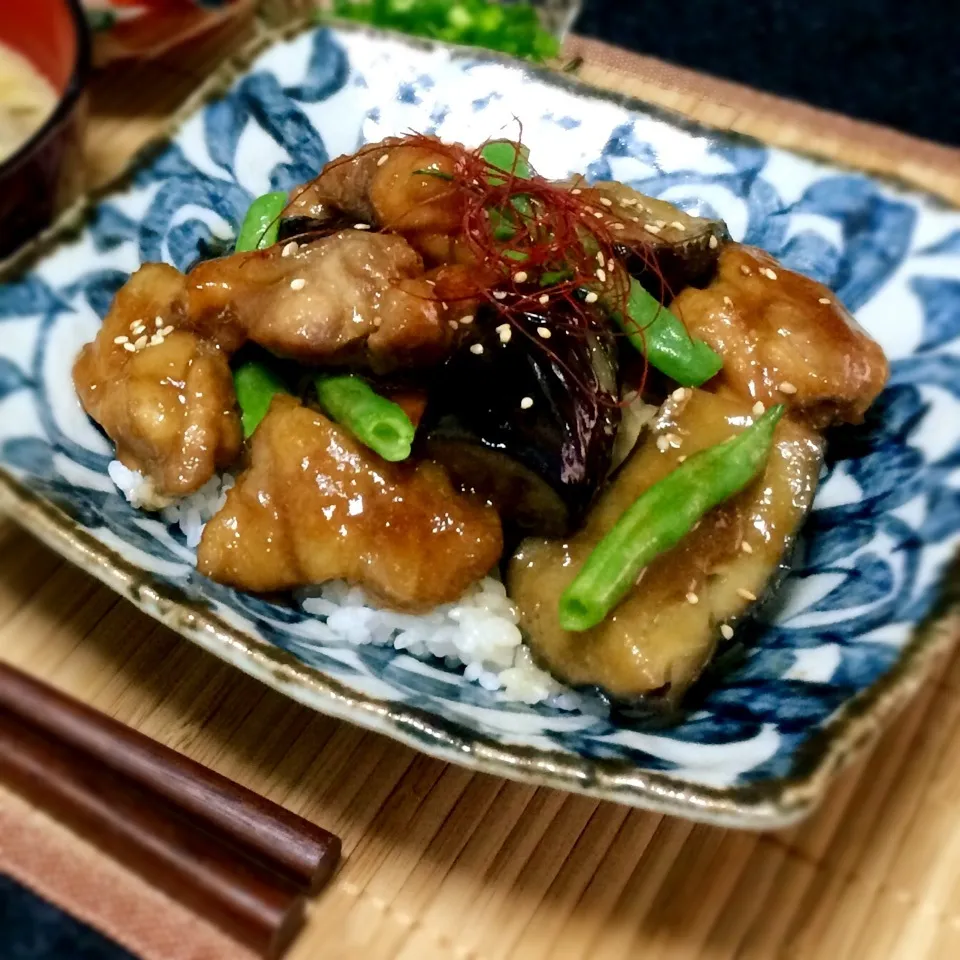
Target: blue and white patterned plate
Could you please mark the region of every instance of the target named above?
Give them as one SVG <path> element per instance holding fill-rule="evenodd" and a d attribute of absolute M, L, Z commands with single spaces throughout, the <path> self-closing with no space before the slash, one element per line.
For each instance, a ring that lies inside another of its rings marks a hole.
<path fill-rule="evenodd" d="M 172 136 L 107 192 L 13 265 L 0 292 L 0 502 L 54 548 L 211 652 L 314 708 L 388 734 L 435 755 L 485 771 L 719 823 L 764 828 L 791 822 L 813 807 L 835 769 L 917 685 L 957 630 L 957 604 L 941 592 L 960 534 L 960 215 L 929 198 L 748 140 L 699 128 L 514 61 L 358 30 L 313 29 L 263 44 L 242 69 L 218 76 Z M 708 686 L 695 713 L 667 730 L 612 722 L 607 716 L 507 703 L 438 661 L 421 661 L 391 648 L 353 646 L 330 639 L 322 624 L 295 610 L 236 593 L 198 576 L 181 535 L 128 506 L 106 477 L 111 450 L 80 410 L 71 382 L 70 366 L 81 344 L 92 337 L 116 290 L 143 261 L 165 260 L 185 269 L 202 254 L 222 249 L 252 197 L 269 189 L 285 189 L 312 177 L 328 159 L 384 136 L 416 129 L 471 143 L 518 132 L 518 119 L 537 167 L 549 177 L 585 170 L 591 178 L 625 180 L 642 191 L 727 220 L 732 233 L 831 286 L 883 346 L 892 362 L 891 383 L 853 443 L 859 458 L 831 465 L 808 524 L 801 558 L 744 661 Z"/>

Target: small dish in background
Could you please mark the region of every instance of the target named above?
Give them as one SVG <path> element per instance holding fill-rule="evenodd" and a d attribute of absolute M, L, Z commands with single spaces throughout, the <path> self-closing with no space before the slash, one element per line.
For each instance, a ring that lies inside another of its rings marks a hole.
<path fill-rule="evenodd" d="M 0 257 L 5 256 L 49 223 L 78 193 L 82 184 L 81 137 L 84 116 L 83 92 L 89 68 L 89 43 L 85 19 L 78 0 L 4 0 L 0 26 L 0 52 L 11 69 L 5 74 L 12 82 L 0 82 L 0 109 L 16 95 L 18 71 L 29 94 L 29 103 L 23 99 L 24 112 L 6 128 L 11 137 L 19 132 L 23 139 L 8 152 L 0 146 Z M 49 88 L 51 95 L 49 109 L 44 103 L 44 92 Z"/>

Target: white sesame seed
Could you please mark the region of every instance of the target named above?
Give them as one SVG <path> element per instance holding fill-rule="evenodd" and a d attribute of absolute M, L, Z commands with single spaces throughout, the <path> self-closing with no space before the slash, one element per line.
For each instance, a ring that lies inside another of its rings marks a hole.
<path fill-rule="evenodd" d="M 377 162 L 377 166 L 379 167 L 385 164 L 390 156 L 386 153 L 382 154 Z"/>
<path fill-rule="evenodd" d="M 670 443 L 668 438 L 665 434 L 657 437 L 656 444 L 658 449 L 661 453 L 665 453 L 670 447 Z"/>
<path fill-rule="evenodd" d="M 621 231 L 625 230 L 625 225 L 620 222 L 615 222 L 610 225 L 613 230 Z"/>
<path fill-rule="evenodd" d="M 474 319 L 473 315 L 465 315 L 467 316 L 461 317 L 459 321 L 461 325 L 468 325 L 472 323 Z"/>
<path fill-rule="evenodd" d="M 139 350 L 143 349 L 146 345 L 148 341 L 148 337 L 144 334 L 139 337 L 133 344 L 135 349 Z"/>
<path fill-rule="evenodd" d="M 532 398 L 528 396 L 521 398 L 520 405 L 521 409 L 528 409 L 532 407 L 534 402 Z"/>
<path fill-rule="evenodd" d="M 607 262 L 606 267 L 609 272 L 613 272 L 615 265 L 615 261 L 611 257 Z"/>
<path fill-rule="evenodd" d="M 297 253 L 299 249 L 299 242 L 292 240 L 282 248 L 281 255 L 283 257 L 288 257 Z"/>
<path fill-rule="evenodd" d="M 765 411 L 765 406 L 761 401 L 757 401 L 753 406 L 752 411 L 755 416 L 761 416 Z"/>
<path fill-rule="evenodd" d="M 717 249 L 719 242 L 717 237 L 715 234 L 711 234 L 708 241 L 708 247 L 711 249 Z"/>
<path fill-rule="evenodd" d="M 597 211 L 593 213 L 593 216 L 597 219 L 601 219 L 603 218 L 603 214 L 601 212 Z"/>
<path fill-rule="evenodd" d="M 149 346 L 156 346 L 161 344 L 164 342 L 164 338 L 161 334 L 157 333 L 152 336 L 149 341 Z"/>
<path fill-rule="evenodd" d="M 507 293 L 503 291 L 493 291 L 492 296 L 497 300 L 501 300 L 506 299 Z"/>
<path fill-rule="evenodd" d="M 163 328 L 160 332 L 165 338 L 174 332 L 174 325 L 168 325 Z"/>
<path fill-rule="evenodd" d="M 513 278 L 516 283 L 522 283 L 526 281 L 528 277 L 527 273 L 524 271 L 519 271 L 515 273 Z"/>
<path fill-rule="evenodd" d="M 306 280 L 302 278 L 296 278 L 290 281 L 290 288 L 295 291 L 303 290 L 306 284 Z"/>
<path fill-rule="evenodd" d="M 637 223 L 640 222 L 640 218 L 636 216 L 631 216 L 629 219 L 633 222 Z"/>
<path fill-rule="evenodd" d="M 733 307 L 733 303 L 732 299 L 728 296 L 723 296 L 723 302 L 728 308 Z"/>
<path fill-rule="evenodd" d="M 681 401 L 685 399 L 687 395 L 687 390 L 683 387 L 678 387 L 672 392 L 671 396 L 673 400 L 677 401 Z"/>
<path fill-rule="evenodd" d="M 733 638 L 734 634 L 734 629 L 728 624 L 725 623 L 720 625 L 719 630 L 721 635 L 725 640 L 729 640 Z"/>
<path fill-rule="evenodd" d="M 782 393 L 789 395 L 796 394 L 797 392 L 797 387 L 789 381 L 784 381 L 778 385 L 778 390 Z"/>
<path fill-rule="evenodd" d="M 126 336 L 119 336 L 114 338 L 113 343 L 119 345 L 128 343 L 129 338 Z"/>
<path fill-rule="evenodd" d="M 672 433 L 667 433 L 666 437 L 669 443 L 669 446 L 674 449 L 679 449 L 683 439 L 676 434 Z"/>
<path fill-rule="evenodd" d="M 656 219 L 654 222 L 657 227 L 662 229 L 667 225 L 666 221 L 662 219 Z"/>
<path fill-rule="evenodd" d="M 687 459 L 687 455 L 682 455 L 677 458 L 677 463 L 682 463 L 686 461 Z"/>
<path fill-rule="evenodd" d="M 164 325 L 163 317 L 157 316 L 155 319 L 155 327 L 158 329 L 162 328 Z"/>
<path fill-rule="evenodd" d="M 470 346 L 470 352 L 475 355 L 480 355 L 484 352 L 482 344 L 476 343 Z"/>
<path fill-rule="evenodd" d="M 550 329 L 544 326 L 537 327 L 538 336 L 544 339 L 549 339 L 552 335 Z"/>
<path fill-rule="evenodd" d="M 612 207 L 612 201 L 606 197 L 602 197 L 598 200 L 601 204 L 607 207 Z"/>
<path fill-rule="evenodd" d="M 832 303 L 831 299 L 826 297 L 822 297 L 818 299 L 819 304 L 828 305 Z"/>
<path fill-rule="evenodd" d="M 776 272 L 770 268 L 766 267 L 762 267 L 757 271 L 761 274 L 771 280 L 776 280 L 777 276 Z"/>
<path fill-rule="evenodd" d="M 695 605 L 699 602 L 699 598 L 697 594 L 693 592 L 688 592 L 686 595 L 686 600 L 690 605 Z"/>
<path fill-rule="evenodd" d="M 671 227 L 681 232 L 686 232 L 686 226 L 682 222 L 678 221 L 672 221 L 670 224 Z"/>
<path fill-rule="evenodd" d="M 647 223 L 649 224 L 644 224 L 644 230 L 649 233 L 653 235 L 660 235 L 661 229 L 655 225 Z"/>
<path fill-rule="evenodd" d="M 742 274 L 747 276 L 752 274 L 752 270 L 749 266 L 745 264 L 741 264 L 740 269 Z"/>
<path fill-rule="evenodd" d="M 382 317 L 376 316 L 373 321 L 374 328 L 380 328 L 382 324 Z"/>
<path fill-rule="evenodd" d="M 123 350 L 130 352 L 136 352 L 136 347 L 131 342 L 127 342 L 123 344 Z"/>
<path fill-rule="evenodd" d="M 737 595 L 743 599 L 749 602 L 753 602 L 757 600 L 756 595 L 750 591 L 742 587 L 737 589 Z"/>
<path fill-rule="evenodd" d="M 745 540 L 743 540 L 740 545 L 741 551 L 747 554 L 753 554 L 753 548 L 749 542 Z"/>
<path fill-rule="evenodd" d="M 542 305 L 548 304 L 550 298 L 548 294 L 543 294 L 538 298 L 538 302 Z"/>
<path fill-rule="evenodd" d="M 620 206 L 626 207 L 635 206 L 639 201 L 635 198 L 625 198 L 620 201 Z"/>
<path fill-rule="evenodd" d="M 570 191 L 572 195 L 580 195 L 583 191 L 579 189 L 574 189 Z"/>
<path fill-rule="evenodd" d="M 603 267 L 605 264 L 605 259 L 604 255 L 602 251 L 598 251 L 596 255 L 596 259 L 599 266 Z"/>
<path fill-rule="evenodd" d="M 585 296 L 585 302 L 590 303 L 595 303 L 598 299 L 598 295 L 593 291 L 589 291 Z"/>
<path fill-rule="evenodd" d="M 143 334 L 145 331 L 145 325 L 141 322 L 139 322 L 134 324 L 131 328 L 132 332 L 136 335 Z"/>
<path fill-rule="evenodd" d="M 505 344 L 511 341 L 512 335 L 512 329 L 508 323 L 503 323 L 495 329 L 499 336 L 500 341 Z"/>
<path fill-rule="evenodd" d="M 598 268 L 596 271 L 596 275 L 600 282 L 606 282 L 606 271 L 602 268 Z"/>
<path fill-rule="evenodd" d="M 448 320 L 448 324 L 451 329 L 455 331 L 459 328 L 459 323 L 455 320 Z"/>
<path fill-rule="evenodd" d="M 371 229 L 370 225 L 365 223 L 356 223 L 353 225 L 353 229 L 363 231 Z"/>

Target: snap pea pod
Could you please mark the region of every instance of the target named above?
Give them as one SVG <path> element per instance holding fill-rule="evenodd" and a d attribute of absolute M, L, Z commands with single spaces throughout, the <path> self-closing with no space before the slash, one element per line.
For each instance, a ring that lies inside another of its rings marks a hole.
<path fill-rule="evenodd" d="M 565 630 L 582 631 L 598 625 L 627 594 L 646 565 L 679 542 L 709 510 L 742 490 L 760 473 L 772 449 L 775 428 L 786 409 L 782 404 L 773 407 L 737 436 L 692 455 L 674 471 L 642 493 L 592 551 L 576 577 L 563 593 L 559 602 L 559 622 Z"/>
<path fill-rule="evenodd" d="M 611 316 L 637 350 L 645 355 L 650 364 L 683 386 L 698 386 L 715 376 L 722 367 L 722 359 L 707 343 L 690 335 L 676 316 L 656 298 L 643 288 L 635 278 L 631 278 L 625 318 L 619 311 L 611 310 Z"/>
<path fill-rule="evenodd" d="M 241 422 L 245 440 L 249 438 L 266 414 L 275 394 L 288 392 L 285 385 L 278 375 L 266 365 L 257 361 L 248 361 L 237 368 L 233 374 L 234 384 L 237 402 L 241 412 Z"/>
<path fill-rule="evenodd" d="M 287 204 L 288 196 L 286 192 L 279 191 L 264 194 L 256 198 L 249 208 L 239 229 L 235 246 L 235 252 L 245 252 L 265 248 L 277 242 L 280 216 Z"/>
<path fill-rule="evenodd" d="M 400 461 L 409 457 L 415 430 L 408 416 L 399 405 L 377 394 L 367 382 L 355 375 L 319 376 L 314 382 L 319 404 L 333 420 L 349 429 L 356 438 L 388 461 Z"/>

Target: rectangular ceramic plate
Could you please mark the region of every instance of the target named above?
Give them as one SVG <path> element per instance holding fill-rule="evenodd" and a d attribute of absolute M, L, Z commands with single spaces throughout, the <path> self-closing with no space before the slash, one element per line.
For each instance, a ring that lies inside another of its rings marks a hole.
<path fill-rule="evenodd" d="M 12 267 L 0 292 L 0 503 L 54 548 L 202 647 L 311 707 L 385 733 L 439 757 L 480 770 L 718 823 L 765 829 L 791 822 L 813 808 L 837 767 L 921 681 L 931 662 L 956 633 L 956 600 L 941 591 L 960 530 L 960 216 L 930 198 L 735 136 L 710 131 L 512 60 L 359 30 L 314 29 L 273 39 L 234 70 L 213 79 L 205 102 L 123 180 Z M 699 705 L 680 725 L 665 730 L 613 722 L 605 715 L 505 702 L 439 661 L 422 661 L 389 647 L 353 646 L 317 618 L 232 591 L 198 576 L 181 534 L 127 505 L 106 476 L 111 449 L 78 407 L 70 367 L 81 344 L 92 338 L 117 289 L 140 263 L 162 259 L 185 269 L 204 253 L 224 248 L 253 195 L 309 180 L 328 159 L 388 135 L 416 129 L 469 143 L 517 132 L 519 118 L 536 167 L 550 178 L 584 170 L 590 178 L 624 180 L 641 191 L 726 220 L 735 238 L 764 247 L 785 263 L 831 286 L 883 346 L 892 362 L 891 384 L 852 441 L 858 458 L 828 465 L 796 566 L 741 666 L 709 684 Z"/>

